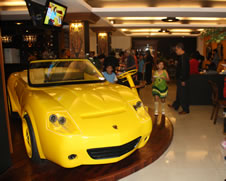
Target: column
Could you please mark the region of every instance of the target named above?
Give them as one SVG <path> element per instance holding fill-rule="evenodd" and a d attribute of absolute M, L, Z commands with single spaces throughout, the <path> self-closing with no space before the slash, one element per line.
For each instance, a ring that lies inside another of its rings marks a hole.
<path fill-rule="evenodd" d="M 97 53 L 98 55 L 105 54 L 103 55 L 108 56 L 111 51 L 111 39 L 112 31 L 114 31 L 116 30 L 112 27 L 93 27 L 91 28 L 95 33 L 96 31 L 97 43 Z"/>
<path fill-rule="evenodd" d="M 90 23 L 95 24 L 100 18 L 94 14 L 92 13 L 68 13 L 65 18 L 65 22 L 68 22 L 69 24 L 69 42 L 70 56 L 73 58 L 85 58 L 86 54 L 89 53 L 90 48 L 89 47 L 89 25 Z"/>

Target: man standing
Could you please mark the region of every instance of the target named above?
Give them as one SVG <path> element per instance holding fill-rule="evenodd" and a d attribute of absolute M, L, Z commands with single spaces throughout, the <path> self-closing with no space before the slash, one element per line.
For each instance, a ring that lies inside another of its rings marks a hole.
<path fill-rule="evenodd" d="M 125 52 L 126 64 L 126 71 L 133 70 L 131 69 L 136 69 L 136 66 L 134 58 L 131 54 L 130 50 L 126 50 Z"/>
<path fill-rule="evenodd" d="M 153 62 L 153 58 L 150 52 L 150 50 L 149 50 L 145 52 L 145 79 L 148 85 L 152 83 L 152 74 Z"/>
<path fill-rule="evenodd" d="M 189 70 L 189 58 L 186 54 L 184 49 L 184 45 L 182 43 L 178 43 L 175 50 L 177 55 L 179 56 L 178 63 L 176 71 L 177 84 L 177 88 L 176 99 L 172 105 L 169 105 L 169 107 L 171 107 L 175 109 L 176 110 L 178 110 L 180 106 L 181 106 L 183 110 L 178 114 L 188 114 L 189 112 Z"/>

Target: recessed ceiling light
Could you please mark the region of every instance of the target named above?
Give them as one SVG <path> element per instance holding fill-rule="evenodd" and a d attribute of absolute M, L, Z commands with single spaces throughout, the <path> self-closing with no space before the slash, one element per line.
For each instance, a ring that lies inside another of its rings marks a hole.
<path fill-rule="evenodd" d="M 112 24 L 115 24 L 115 21 L 114 20 L 110 20 L 111 25 Z"/>
<path fill-rule="evenodd" d="M 166 29 L 162 29 L 158 31 L 164 33 L 169 33 L 170 31 Z"/>
<path fill-rule="evenodd" d="M 16 25 L 22 25 L 24 23 L 18 22 L 17 21 Z"/>
<path fill-rule="evenodd" d="M 175 17 L 168 17 L 164 19 L 162 19 L 162 21 L 167 22 L 176 22 L 180 20 Z"/>

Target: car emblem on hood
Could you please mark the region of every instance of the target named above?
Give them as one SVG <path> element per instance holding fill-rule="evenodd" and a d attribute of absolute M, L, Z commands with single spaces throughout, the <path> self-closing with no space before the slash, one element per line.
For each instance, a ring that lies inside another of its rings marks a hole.
<path fill-rule="evenodd" d="M 118 129 L 118 126 L 116 125 L 111 126 L 115 129 Z"/>

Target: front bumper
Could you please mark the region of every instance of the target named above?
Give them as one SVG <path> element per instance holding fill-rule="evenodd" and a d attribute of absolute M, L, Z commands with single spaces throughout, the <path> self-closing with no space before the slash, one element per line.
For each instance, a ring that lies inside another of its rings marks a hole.
<path fill-rule="evenodd" d="M 147 142 L 149 138 L 150 132 L 147 133 L 140 136 L 132 137 L 126 141 L 116 141 L 115 135 L 104 136 L 98 139 L 97 137 L 94 138 L 90 137 L 80 136 L 62 137 L 54 140 L 58 140 L 57 142 L 55 141 L 49 143 L 48 148 L 44 149 L 45 158 L 63 167 L 68 168 L 72 168 L 81 165 L 85 165 L 104 164 L 117 162 L 125 158 L 131 154 L 136 150 L 144 146 Z M 102 142 L 104 137 L 106 147 Z M 122 136 L 120 140 L 123 140 Z"/>

